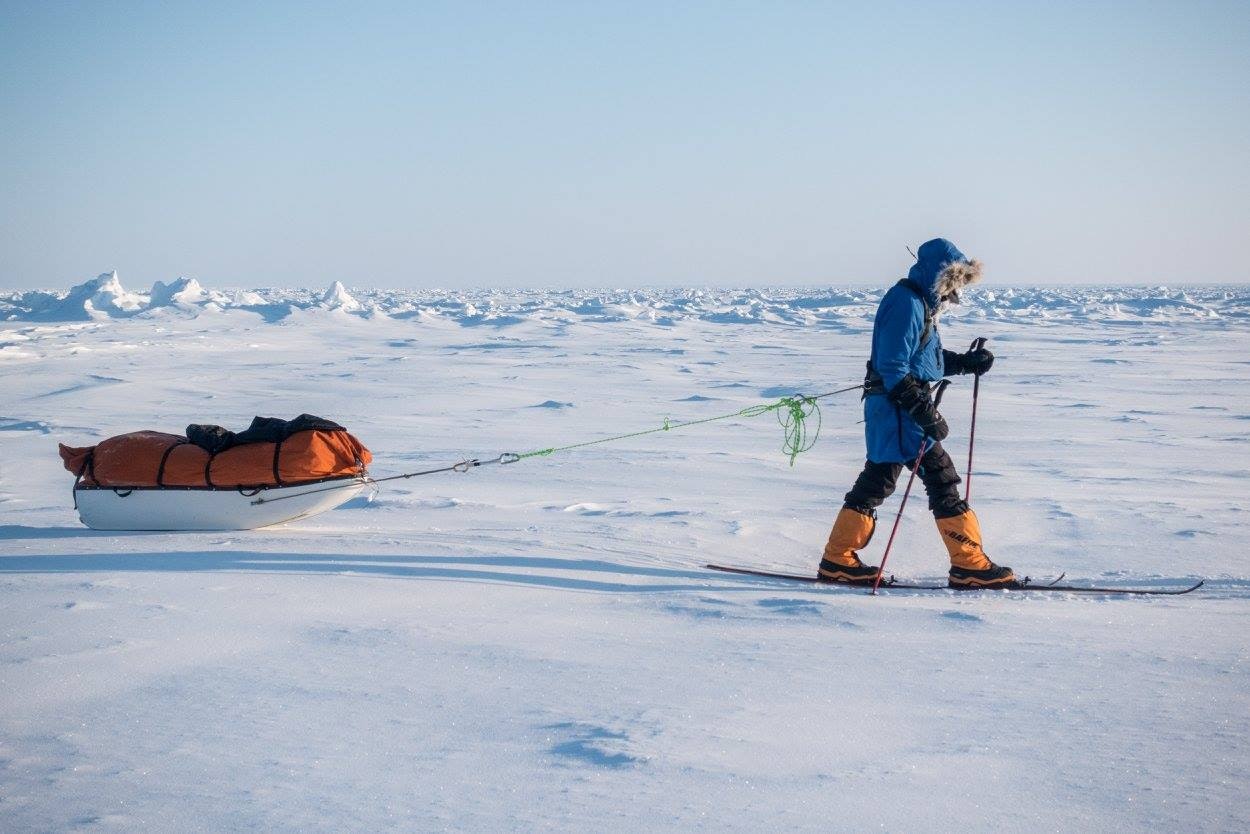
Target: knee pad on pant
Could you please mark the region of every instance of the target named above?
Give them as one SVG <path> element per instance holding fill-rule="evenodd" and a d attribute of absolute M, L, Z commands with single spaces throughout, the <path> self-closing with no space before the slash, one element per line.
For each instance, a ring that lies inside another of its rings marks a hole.
<path fill-rule="evenodd" d="M 968 511 L 968 506 L 960 497 L 958 488 L 961 480 L 952 460 L 945 450 L 938 445 L 922 459 L 919 476 L 925 487 L 929 502 L 929 508 L 937 518 L 948 518 L 961 515 Z"/>
<path fill-rule="evenodd" d="M 844 496 L 844 506 L 853 509 L 865 515 L 874 515 L 874 511 L 894 492 L 902 465 L 897 463 L 877 463 L 866 461 L 864 467 L 851 490 Z"/>

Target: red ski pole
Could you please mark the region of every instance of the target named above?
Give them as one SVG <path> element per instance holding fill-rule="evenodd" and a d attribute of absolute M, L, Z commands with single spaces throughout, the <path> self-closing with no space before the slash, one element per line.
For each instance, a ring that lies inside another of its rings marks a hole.
<path fill-rule="evenodd" d="M 977 408 L 979 390 L 979 383 L 981 374 L 977 373 L 974 378 L 970 432 L 968 463 L 966 478 L 965 503 L 969 500 L 971 487 Z M 986 337 L 978 337 L 971 342 L 970 352 L 982 349 L 987 341 Z"/>
<path fill-rule="evenodd" d="M 902 514 L 906 504 L 916 475 L 921 464 L 921 460 L 930 447 L 927 436 L 923 436 L 921 442 L 920 447 L 909 477 L 882 559 L 874 584 L 870 593 L 876 595 L 884 573 L 884 568 L 899 526 Z M 937 384 L 934 402 L 935 409 L 939 404 L 943 394 L 950 381 L 944 379 Z"/>

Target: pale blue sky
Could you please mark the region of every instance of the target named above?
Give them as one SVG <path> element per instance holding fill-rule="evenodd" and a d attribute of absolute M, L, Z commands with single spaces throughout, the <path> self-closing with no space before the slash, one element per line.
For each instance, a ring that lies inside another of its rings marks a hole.
<path fill-rule="evenodd" d="M 115 267 L 131 287 L 188 274 L 214 286 L 323 285 L 336 278 L 355 286 L 575 286 L 820 284 L 891 281 L 908 265 L 905 247 L 942 234 L 986 261 L 991 283 L 1246 281 L 1250 192 L 1250 3 L 350 3 L 0 2 L 0 288 L 63 287 Z"/>

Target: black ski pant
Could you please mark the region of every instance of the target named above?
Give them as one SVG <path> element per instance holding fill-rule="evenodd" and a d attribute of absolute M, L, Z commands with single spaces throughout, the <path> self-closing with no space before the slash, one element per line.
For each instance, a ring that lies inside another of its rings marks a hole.
<path fill-rule="evenodd" d="M 952 460 L 940 443 L 936 443 L 923 456 L 918 474 L 928 494 L 929 507 L 936 518 L 955 517 L 968 511 L 968 505 L 960 498 L 958 486 L 961 482 Z M 875 517 L 875 511 L 895 490 L 898 478 L 904 467 L 909 470 L 915 465 L 913 460 L 906 463 L 875 463 L 868 460 L 849 493 L 844 497 L 844 507 Z"/>

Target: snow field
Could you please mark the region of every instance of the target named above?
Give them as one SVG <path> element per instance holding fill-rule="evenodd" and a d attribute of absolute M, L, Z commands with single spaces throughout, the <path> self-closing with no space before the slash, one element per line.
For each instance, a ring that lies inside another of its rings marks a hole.
<path fill-rule="evenodd" d="M 100 534 L 79 526 L 55 447 L 145 427 L 179 432 L 190 421 L 244 427 L 254 413 L 289 417 L 306 410 L 343 422 L 374 451 L 377 477 L 727 413 L 796 391 L 819 393 L 859 381 L 877 290 L 456 294 L 251 291 L 218 295 L 187 285 L 136 295 L 106 280 L 87 293 L 11 295 L 0 331 L 0 829 L 536 830 L 1244 830 L 1250 825 L 1247 660 L 1249 577 L 1245 561 L 1250 293 L 1243 288 L 982 290 L 941 328 L 952 350 L 983 334 L 1000 359 L 982 385 L 973 494 L 991 555 L 1024 574 L 1139 587 L 1209 577 L 1209 587 L 1181 599 L 840 591 L 714 574 L 699 568 L 706 561 L 811 571 L 834 515 L 863 458 L 857 396 L 825 401 L 820 442 L 789 467 L 774 416 L 744 419 L 472 471 L 390 483 L 375 497 L 284 528 L 224 534 Z M 946 561 L 919 492 L 909 504 L 889 566 L 902 579 L 939 579 Z M 951 454 L 963 470 L 971 380 L 957 379 L 944 402 Z M 879 559 L 884 532 L 865 556 Z"/>

